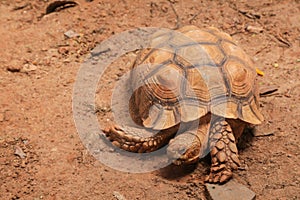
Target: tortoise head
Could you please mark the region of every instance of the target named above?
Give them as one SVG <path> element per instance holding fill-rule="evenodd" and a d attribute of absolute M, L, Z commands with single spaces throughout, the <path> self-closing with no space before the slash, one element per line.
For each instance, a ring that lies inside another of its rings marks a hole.
<path fill-rule="evenodd" d="M 170 159 L 177 159 L 172 162 L 176 165 L 196 163 L 199 159 L 202 153 L 201 142 L 198 137 L 194 134 L 189 132 L 184 132 L 186 133 L 181 134 L 174 139 L 171 140 L 167 149 L 167 153 Z"/>

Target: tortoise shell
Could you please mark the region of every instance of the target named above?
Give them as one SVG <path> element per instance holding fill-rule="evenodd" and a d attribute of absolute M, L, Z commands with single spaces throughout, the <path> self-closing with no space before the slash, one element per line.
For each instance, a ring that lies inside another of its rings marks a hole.
<path fill-rule="evenodd" d="M 231 119 L 238 119 L 251 124 L 258 124 L 262 122 L 263 118 L 258 109 L 258 95 L 256 85 L 256 73 L 253 61 L 247 55 L 233 40 L 229 35 L 214 28 L 200 29 L 194 26 L 185 26 L 177 31 L 156 33 L 152 40 L 150 48 L 145 49 L 140 52 L 133 66 L 130 79 L 133 92 L 129 105 L 131 115 L 133 120 L 137 123 L 149 128 L 160 130 L 169 128 L 181 122 L 187 122 L 199 119 L 209 113 Z"/>

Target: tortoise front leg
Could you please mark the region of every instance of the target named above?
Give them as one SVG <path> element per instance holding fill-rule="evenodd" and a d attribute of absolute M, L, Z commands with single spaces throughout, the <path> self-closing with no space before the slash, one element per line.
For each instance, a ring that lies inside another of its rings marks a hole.
<path fill-rule="evenodd" d="M 154 151 L 160 148 L 164 145 L 167 144 L 171 137 L 176 133 L 176 129 L 178 129 L 178 126 L 174 126 L 174 127 L 161 131 L 152 136 L 148 137 L 144 135 L 149 135 L 150 131 L 146 129 L 131 127 L 124 127 L 122 128 L 117 125 L 113 125 L 109 127 L 103 130 L 103 131 L 107 137 L 112 143 L 114 145 L 122 149 L 127 151 L 141 153 Z"/>
<path fill-rule="evenodd" d="M 216 183 L 224 183 L 228 181 L 232 176 L 232 170 L 236 170 L 240 166 L 240 162 L 238 158 L 238 151 L 236 145 L 235 138 L 232 129 L 229 124 L 224 120 L 226 119 L 218 118 L 212 125 L 210 132 L 209 141 L 211 152 L 210 151 L 211 156 L 212 164 L 210 171 L 210 173 L 206 178 L 205 182 Z"/>

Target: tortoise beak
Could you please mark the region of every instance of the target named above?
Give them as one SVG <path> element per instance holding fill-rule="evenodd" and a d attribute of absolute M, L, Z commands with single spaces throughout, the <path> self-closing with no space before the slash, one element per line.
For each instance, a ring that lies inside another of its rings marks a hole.
<path fill-rule="evenodd" d="M 199 156 L 194 156 L 196 157 L 188 158 L 189 159 L 180 158 L 176 160 L 173 161 L 173 164 L 176 165 L 188 165 L 197 163 L 199 159 Z"/>

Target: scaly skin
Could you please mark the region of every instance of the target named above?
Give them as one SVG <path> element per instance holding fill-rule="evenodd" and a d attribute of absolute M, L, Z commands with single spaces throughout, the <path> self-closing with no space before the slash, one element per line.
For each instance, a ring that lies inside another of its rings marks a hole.
<path fill-rule="evenodd" d="M 149 137 L 145 137 L 136 136 L 133 134 L 124 130 L 118 126 L 114 125 L 110 127 L 103 130 L 103 131 L 110 141 L 116 146 L 125 150 L 132 152 L 142 153 L 146 152 L 150 152 L 154 151 L 167 144 L 169 141 L 176 133 L 178 129 L 178 125 L 165 130 L 163 130 L 159 132 L 153 136 Z"/>
<path fill-rule="evenodd" d="M 232 176 L 232 170 L 236 170 L 240 166 L 240 162 L 238 156 L 238 151 L 236 146 L 235 139 L 233 132 L 229 124 L 223 119 L 218 119 L 212 126 L 210 130 L 210 134 L 209 141 L 211 152 L 210 151 L 212 163 L 210 173 L 206 178 L 205 182 L 214 183 L 224 183 L 228 181 Z"/>
<path fill-rule="evenodd" d="M 236 126 L 232 123 L 229 124 L 224 118 L 219 117 L 215 118 L 211 128 L 209 128 L 210 116 L 208 115 L 200 120 L 200 125 L 193 130 L 186 130 L 179 134 L 174 139 L 170 139 L 178 132 L 179 125 L 173 127 L 159 132 L 153 136 L 149 137 L 140 137 L 132 133 L 130 129 L 126 130 L 126 131 L 115 125 L 103 130 L 106 135 L 113 144 L 118 147 L 128 151 L 141 153 L 146 152 L 152 152 L 169 143 L 169 147 L 167 148 L 167 152 L 170 158 L 176 159 L 173 163 L 177 165 L 186 164 L 191 164 L 197 162 L 200 157 L 209 145 L 212 164 L 210 174 L 206 177 L 205 181 L 211 183 L 217 183 L 222 184 L 228 181 L 232 176 L 232 171 L 237 169 L 240 164 L 238 157 L 238 152 L 235 141 L 235 137 L 230 124 L 234 125 L 233 128 L 238 130 Z M 244 124 L 242 122 L 240 127 L 244 128 Z M 189 126 L 192 124 L 186 124 L 183 126 Z"/>

